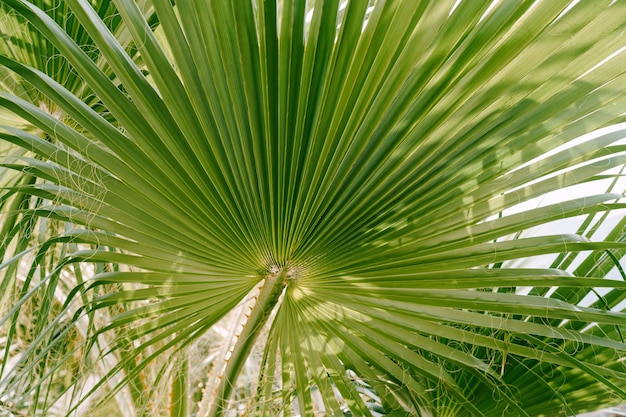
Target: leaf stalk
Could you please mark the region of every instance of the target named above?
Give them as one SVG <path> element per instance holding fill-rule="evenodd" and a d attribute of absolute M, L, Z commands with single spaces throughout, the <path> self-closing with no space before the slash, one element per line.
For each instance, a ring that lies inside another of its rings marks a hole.
<path fill-rule="evenodd" d="M 204 416 L 209 417 L 220 417 L 227 408 L 230 395 L 241 370 L 260 332 L 280 298 L 282 292 L 286 285 L 287 279 L 287 268 L 283 268 L 280 272 L 266 276 L 255 303 L 249 309 L 249 313 L 245 314 L 247 318 L 243 324 L 241 332 L 237 337 L 235 344 L 226 356 L 224 369 L 218 376 L 219 381 L 212 395 L 208 411 Z"/>

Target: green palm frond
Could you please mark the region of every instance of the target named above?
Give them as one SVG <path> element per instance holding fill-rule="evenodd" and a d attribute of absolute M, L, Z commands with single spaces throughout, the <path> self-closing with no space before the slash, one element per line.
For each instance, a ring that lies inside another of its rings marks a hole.
<path fill-rule="evenodd" d="M 16 301 L 11 298 L 27 291 L 33 277 L 29 277 L 22 285 L 23 273 L 18 273 L 18 267 L 21 257 L 35 241 L 42 242 L 67 227 L 63 222 L 20 214 L 26 210 L 39 207 L 45 203 L 45 197 L 31 196 L 21 191 L 29 187 L 47 187 L 48 178 L 13 169 L 16 161 L 26 161 L 33 156 L 29 148 L 19 148 L 3 140 L 0 149 L 0 153 L 4 166 L 0 167 L 0 176 L 3 188 L 0 197 L 0 211 L 4 213 L 2 219 L 0 251 L 5 259 L 16 260 L 6 267 L 6 275 L 0 285 L 3 316 L 8 306 Z M 64 85 L 66 89 L 106 117 L 109 121 L 114 122 L 92 91 L 55 47 L 20 15 L 4 3 L 0 5 L 0 54 L 36 68 Z M 115 81 L 115 76 L 100 57 L 91 37 L 85 32 L 65 3 L 36 0 L 33 4 L 39 7 L 56 22 L 65 29 L 69 36 Z M 13 94 L 33 104 L 57 119 L 71 123 L 54 103 L 30 84 L 3 65 L 0 69 L 0 90 Z M 112 2 L 93 2 L 99 15 L 120 42 L 133 57 L 137 55 L 131 39 Z M 86 382 L 101 373 L 102 369 L 89 372 L 81 372 L 86 368 L 77 366 L 76 357 L 67 359 L 71 364 L 51 378 L 49 385 L 57 393 L 58 387 Z M 0 106 L 0 124 L 24 130 L 50 141 L 55 140 L 46 131 L 42 131 L 4 106 Z M 11 342 L 23 338 L 22 333 L 8 332 L 2 342 L 3 358 L 2 369 L 6 368 L 7 363 L 23 353 L 24 343 L 18 343 L 18 348 Z M 54 263 L 67 250 L 76 250 L 74 244 L 56 250 L 48 251 L 40 261 L 42 276 L 54 268 Z M 26 334 L 37 331 L 36 321 L 28 313 L 13 317 L 11 328 L 23 328 Z M 72 392 L 67 392 L 50 406 L 49 415 L 65 414 L 72 404 Z M 84 342 L 88 329 L 79 325 L 80 331 L 71 330 L 68 344 L 75 345 Z M 72 270 L 75 276 L 67 275 L 60 279 L 65 282 L 59 285 L 73 287 L 81 277 L 81 270 L 77 267 Z M 53 303 L 61 306 L 68 291 L 58 289 L 58 284 Z M 140 4 L 153 26 L 156 22 L 154 13 L 146 4 Z M 20 407 L 11 410 L 19 413 Z"/>
<path fill-rule="evenodd" d="M 82 78 L 54 45 L 8 5 L 4 4 L 0 6 L 0 22 L 2 23 L 0 53 L 15 60 L 41 70 L 91 106 L 106 114 L 105 109 Z M 66 3 L 46 0 L 36 0 L 29 3 L 38 7 L 60 26 L 75 43 L 81 47 L 92 61 L 99 63 L 107 75 L 115 81 L 115 75 L 101 58 L 97 45 L 76 19 Z M 0 70 L 0 85 L 2 91 L 13 93 L 45 109 L 59 117 L 64 116 L 53 102 L 31 85 L 24 82 L 3 66 Z M 109 0 L 90 2 L 106 26 L 131 56 L 136 56 L 136 48 L 113 3 Z M 158 22 L 152 8 L 144 0 L 138 3 L 152 26 L 156 26 Z M 8 119 L 15 116 L 1 108 L 0 120 Z"/>
<path fill-rule="evenodd" d="M 70 29 L 38 4 L 24 0 L 4 0 L 2 11 L 35 28 L 74 79 L 57 78 L 32 60 L 2 49 L 0 67 L 60 111 L 61 119 L 18 91 L 0 93 L 0 105 L 37 128 L 35 132 L 5 125 L 0 132 L 2 141 L 32 152 L 31 156 L 5 159 L 2 166 L 34 180 L 3 184 L 6 192 L 36 203 L 7 208 L 1 216 L 19 218 L 19 227 L 43 230 L 40 241 L 18 239 L 18 226 L 3 231 L 2 286 L 9 301 L 0 320 L 6 335 L 0 382 L 0 406 L 44 416 L 66 395 L 68 414 L 128 400 L 138 416 L 163 415 L 164 389 L 172 392 L 170 415 L 234 415 L 245 408 L 250 415 L 411 415 L 436 416 L 567 415 L 626 401 L 624 351 L 626 281 L 620 262 L 626 250 L 622 201 L 626 101 L 625 2 L 601 1 L 303 1 L 112 1 L 116 17 L 102 20 L 102 1 L 66 0 L 61 5 L 74 24 Z M 230 314 L 234 328 L 222 337 L 224 347 L 205 364 L 192 363 L 190 352 Z M 17 354 L 10 347 L 26 311 L 35 316 L 27 346 Z M 54 382 L 74 368 L 95 375 L 56 386 Z M 186 389 L 193 373 L 195 364 L 205 372 L 200 389 Z M 544 205 L 535 201 L 560 189 L 569 196 Z M 258 373 L 239 379 L 247 360 L 258 360 Z"/>

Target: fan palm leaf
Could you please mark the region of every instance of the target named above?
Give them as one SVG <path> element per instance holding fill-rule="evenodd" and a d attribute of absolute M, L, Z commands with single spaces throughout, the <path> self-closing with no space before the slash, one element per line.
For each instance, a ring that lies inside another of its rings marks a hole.
<path fill-rule="evenodd" d="M 94 397 L 105 401 L 127 386 L 138 415 L 160 415 L 159 387 L 170 378 L 174 397 L 171 415 L 187 414 L 187 377 L 191 347 L 233 310 L 239 313 L 219 355 L 213 359 L 194 412 L 203 416 L 230 415 L 243 406 L 253 415 L 413 415 L 436 416 L 567 415 L 626 400 L 623 337 L 626 281 L 619 262 L 626 249 L 619 168 L 626 162 L 623 116 L 626 110 L 625 2 L 515 1 L 187 1 L 151 0 L 162 32 L 157 36 L 146 8 L 130 0 L 112 1 L 129 38 L 121 39 L 88 0 L 64 0 L 76 24 L 99 51 L 96 60 L 69 31 L 36 4 L 23 0 L 5 0 L 3 7 L 12 9 L 54 47 L 98 105 L 33 63 L 2 51 L 0 65 L 60 109 L 62 119 L 15 93 L 0 93 L 0 105 L 35 126 L 36 132 L 7 126 L 0 131 L 2 140 L 32 152 L 36 157 L 6 158 L 3 166 L 41 180 L 7 185 L 7 190 L 40 199 L 37 206 L 12 208 L 2 216 L 21 216 L 43 224 L 53 219 L 68 225 L 33 246 L 3 260 L 3 286 L 14 285 L 19 260 L 30 260 L 19 298 L 8 307 L 2 322 L 14 334 L 19 316 L 40 298 L 35 331 L 27 349 L 10 366 L 3 362 L 0 401 L 7 407 L 46 415 L 56 397 L 70 393 L 69 415 Z M 54 376 L 72 365 L 78 355 L 83 368 L 100 366 L 96 383 L 71 383 L 58 392 L 50 387 Z M 249 357 L 260 361 L 254 384 L 247 385 L 238 377 Z M 537 204 L 536 199 L 563 188 L 571 195 L 552 204 Z M 85 343 L 67 344 L 68 334 L 81 330 Z M 71 271 L 77 277 L 71 285 L 58 277 Z M 584 183 L 593 184 L 593 191 L 570 191 Z M 63 291 L 62 303 L 51 302 L 57 291 Z"/>

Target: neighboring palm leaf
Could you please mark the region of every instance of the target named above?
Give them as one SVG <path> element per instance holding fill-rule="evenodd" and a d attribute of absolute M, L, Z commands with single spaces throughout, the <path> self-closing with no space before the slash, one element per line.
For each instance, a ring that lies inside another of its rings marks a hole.
<path fill-rule="evenodd" d="M 626 400 L 623 337 L 626 280 L 604 278 L 626 250 L 621 220 L 605 239 L 586 229 L 599 216 L 625 208 L 619 191 L 581 197 L 515 213 L 510 210 L 545 193 L 601 178 L 607 170 L 625 164 L 622 117 L 626 111 L 624 31 L 625 2 L 411 1 L 186 1 L 152 0 L 166 43 L 155 36 L 141 8 L 131 0 L 113 2 L 137 47 L 146 74 L 86 0 L 65 0 L 111 70 L 109 74 L 44 12 L 25 0 L 4 0 L 53 43 L 102 104 L 103 113 L 42 72 L 12 57 L 0 56 L 0 64 L 24 78 L 64 113 L 63 121 L 13 94 L 0 94 L 0 103 L 53 138 L 52 142 L 19 129 L 4 128 L 0 137 L 38 156 L 4 165 L 48 182 L 18 185 L 19 192 L 45 199 L 26 214 L 76 225 L 39 244 L 27 281 L 31 280 L 46 254 L 69 242 L 48 273 L 4 315 L 10 333 L 29 302 L 42 296 L 34 340 L 12 368 L 3 370 L 1 402 L 44 415 L 57 394 L 48 386 L 55 373 L 65 371 L 78 351 L 85 358 L 80 365 L 109 360 L 96 385 L 71 387 L 73 409 L 83 400 L 129 386 L 138 415 L 160 415 L 158 388 L 173 373 L 174 393 L 185 396 L 185 360 L 169 362 L 167 355 L 181 353 L 239 305 L 243 310 L 221 360 L 214 360 L 197 415 L 220 415 L 237 409 L 233 396 L 253 414 L 352 415 L 434 415 L 438 416 L 565 415 Z M 260 346 L 263 352 L 257 384 L 239 390 L 236 381 L 246 359 Z M 85 284 L 80 273 L 71 289 L 58 275 L 93 263 L 97 273 Z M 84 327 L 87 343 L 58 353 L 66 336 Z M 552 221 L 589 216 L 569 230 L 549 230 Z M 522 268 L 511 261 L 554 254 L 548 263 Z M 574 271 L 568 269 L 574 253 L 592 251 Z M 603 127 L 592 140 L 568 148 L 576 138 Z M 550 231 L 531 238 L 519 233 L 540 226 Z M 609 290 L 590 305 L 582 305 L 585 295 Z M 49 301 L 57 289 L 65 290 L 63 306 Z M 187 412 L 177 397 L 172 416 Z"/>
<path fill-rule="evenodd" d="M 62 82 L 67 89 L 114 122 L 87 85 L 53 45 L 24 19 L 5 4 L 0 4 L 0 54 L 30 65 L 44 72 L 57 81 Z M 0 233 L 0 251 L 5 259 L 22 252 L 35 241 L 42 242 L 66 227 L 62 222 L 49 219 L 39 219 L 28 214 L 27 210 L 45 205 L 45 198 L 30 195 L 19 192 L 20 186 L 48 182 L 46 178 L 41 178 L 5 167 L 0 167 L 0 179 L 3 191 L 0 196 L 0 211 L 7 214 L 2 217 Z M 32 1 L 60 25 L 64 27 L 75 42 L 114 80 L 115 76 L 101 59 L 93 41 L 76 20 L 65 3 L 45 1 Z M 11 329 L 21 329 L 17 331 L 0 332 L 0 347 L 4 353 L 2 368 L 22 353 L 21 349 L 26 345 L 36 330 L 38 320 L 27 314 L 14 315 Z M 32 86 L 5 67 L 0 67 L 0 90 L 19 96 L 59 119 L 65 119 L 63 112 Z M 107 1 L 92 2 L 98 9 L 98 15 L 107 22 L 107 26 L 129 53 L 136 57 L 131 38 L 111 2 Z M 12 297 L 29 288 L 32 276 L 23 283 L 21 275 L 15 281 L 18 263 L 15 262 L 6 269 L 6 276 L 0 285 L 0 297 L 3 306 L 1 315 L 5 314 Z M 78 378 L 93 385 L 93 379 L 101 370 L 94 372 L 78 372 L 75 359 L 70 359 L 71 364 L 51 378 L 49 385 L 56 392 L 59 387 L 71 386 Z M 33 126 L 4 107 L 0 107 L 0 124 L 21 128 L 48 140 L 53 140 L 51 136 Z M 8 142 L 1 142 L 0 151 L 3 162 L 15 163 L 33 155 L 26 149 L 13 146 Z M 59 257 L 68 250 L 76 250 L 74 245 L 60 245 L 39 260 L 41 277 L 50 271 Z M 72 403 L 70 392 L 50 405 L 49 415 L 55 415 L 53 411 L 66 410 Z M 61 286 L 72 288 L 80 277 L 80 269 L 74 268 L 75 274 L 65 274 L 61 278 Z M 82 343 L 88 331 L 83 327 L 78 331 L 72 331 L 67 341 L 69 345 Z M 53 304 L 62 305 L 67 292 L 57 288 Z M 142 5 L 151 22 L 155 24 L 155 16 L 148 6 Z M 121 402 L 120 408 L 130 408 Z M 122 396 L 117 395 L 118 402 Z"/>
<path fill-rule="evenodd" d="M 1 54 L 38 69 L 50 76 L 95 109 L 106 111 L 79 74 L 72 69 L 71 65 L 47 38 L 30 26 L 26 20 L 4 3 L 0 7 L 0 21 L 2 25 L 0 49 Z M 100 62 L 103 69 L 108 76 L 115 80 L 115 75 L 101 58 L 99 51 L 93 40 L 71 13 L 66 3 L 46 0 L 35 0 L 31 3 L 42 9 L 58 24 L 64 28 L 66 32 L 85 52 L 95 62 Z M 1 90 L 15 94 L 45 109 L 59 117 L 63 116 L 53 102 L 26 83 L 5 68 L 0 68 L 0 82 Z M 101 19 L 128 53 L 135 56 L 137 51 L 128 32 L 112 2 L 106 1 L 91 1 Z M 153 27 L 157 22 L 153 10 L 141 0 L 139 4 Z M 0 121 L 16 117 L 1 108 Z"/>

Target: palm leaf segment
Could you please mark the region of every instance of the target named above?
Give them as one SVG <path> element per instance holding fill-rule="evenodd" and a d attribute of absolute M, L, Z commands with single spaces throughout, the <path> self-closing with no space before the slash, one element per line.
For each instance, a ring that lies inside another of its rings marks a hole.
<path fill-rule="evenodd" d="M 2 25 L 0 52 L 3 55 L 41 70 L 103 115 L 106 114 L 106 110 L 80 75 L 74 71 L 69 63 L 50 40 L 37 31 L 20 15 L 5 3 L 0 6 L 0 21 Z M 99 63 L 101 68 L 113 81 L 119 85 L 115 75 L 101 58 L 99 51 L 93 40 L 76 19 L 66 3 L 46 0 L 35 0 L 30 2 L 46 12 L 85 52 L 92 60 Z M 54 102 L 3 66 L 0 70 L 0 85 L 3 91 L 9 91 L 45 109 L 58 117 L 62 117 L 61 111 Z M 90 2 L 99 16 L 105 23 L 107 29 L 113 33 L 129 55 L 136 58 L 137 50 L 133 45 L 132 39 L 111 0 Z M 17 125 L 27 130 L 26 121 L 18 121 L 12 113 L 3 107 L 0 111 L 0 120 L 4 124 Z M 150 25 L 154 26 L 158 23 L 153 9 L 143 1 L 138 2 Z"/>
<path fill-rule="evenodd" d="M 45 253 L 60 245 L 70 248 L 38 286 L 46 293 L 54 292 L 60 272 L 74 263 L 117 264 L 121 269 L 98 274 L 85 285 L 78 282 L 61 311 L 40 325 L 41 333 L 18 366 L 20 372 L 5 372 L 2 387 L 9 403 L 11 392 L 39 392 L 50 373 L 34 375 L 54 347 L 54 335 L 88 316 L 92 343 L 106 333 L 124 334 L 110 348 L 127 356 L 105 375 L 100 384 L 126 374 L 115 390 L 127 383 L 137 389 L 136 378 L 156 356 L 189 345 L 250 294 L 255 294 L 237 342 L 226 354 L 223 369 L 216 365 L 199 414 L 218 415 L 230 407 L 231 387 L 264 324 L 269 321 L 258 380 L 249 410 L 265 416 L 296 409 L 302 416 L 324 409 L 328 415 L 394 413 L 429 415 L 562 415 L 625 399 L 623 279 L 604 279 L 626 249 L 620 221 L 605 239 L 591 240 L 603 212 L 620 209 L 619 195 L 610 192 L 518 212 L 509 209 L 554 190 L 605 177 L 603 173 L 624 163 L 621 118 L 626 110 L 623 41 L 626 2 L 576 2 L 378 1 L 190 2 L 151 1 L 166 39 L 156 38 L 141 9 L 132 1 L 114 1 L 144 63 L 140 67 L 87 1 L 65 1 L 122 87 L 43 11 L 23 0 L 5 0 L 57 48 L 114 119 L 114 124 L 43 72 L 4 55 L 0 63 L 28 81 L 67 115 L 67 124 L 18 96 L 2 93 L 0 103 L 52 137 L 53 141 L 6 126 L 1 137 L 39 156 L 11 165 L 48 181 L 20 186 L 20 192 L 49 200 L 29 214 L 70 223 L 76 226 L 41 244 L 32 270 Z M 562 235 L 558 229 L 535 238 L 515 233 L 575 215 L 585 219 L 576 233 Z M 512 260 L 560 253 L 549 269 L 516 267 Z M 559 148 L 589 131 L 613 125 L 580 146 Z M 95 315 L 118 304 L 123 312 L 99 327 Z M 593 251 L 574 271 L 570 254 Z M 603 295 L 581 306 L 586 293 Z M 19 311 L 30 292 L 5 317 Z"/>

